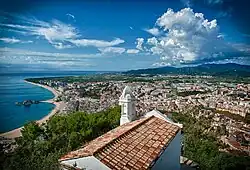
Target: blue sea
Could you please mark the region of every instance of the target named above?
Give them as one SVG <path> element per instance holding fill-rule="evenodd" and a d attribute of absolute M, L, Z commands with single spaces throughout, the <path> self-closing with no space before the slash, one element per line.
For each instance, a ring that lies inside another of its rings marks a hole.
<path fill-rule="evenodd" d="M 95 74 L 101 72 L 73 72 L 69 73 L 65 72 L 53 73 L 26 73 L 0 74 L 0 133 L 9 131 L 22 126 L 30 121 L 38 120 L 47 115 L 55 106 L 55 105 L 48 103 L 44 103 L 34 104 L 29 107 L 19 106 L 16 105 L 15 102 L 20 102 L 26 100 L 45 100 L 50 99 L 54 97 L 53 93 L 48 90 L 41 87 L 37 86 L 24 82 L 24 78 L 45 77 L 53 77 L 74 75 L 78 75 Z"/>

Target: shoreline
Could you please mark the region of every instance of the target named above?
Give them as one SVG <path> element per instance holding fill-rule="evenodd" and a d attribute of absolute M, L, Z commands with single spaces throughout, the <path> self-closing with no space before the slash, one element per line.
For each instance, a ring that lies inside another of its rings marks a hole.
<path fill-rule="evenodd" d="M 36 120 L 36 124 L 37 123 L 40 125 L 47 122 L 50 118 L 51 117 L 56 114 L 56 113 L 62 109 L 63 102 L 57 102 L 53 101 L 54 99 L 58 97 L 58 95 L 59 95 L 57 91 L 51 87 L 48 86 L 35 83 L 24 80 L 25 83 L 27 83 L 44 88 L 52 92 L 54 96 L 52 99 L 47 99 L 49 100 L 40 101 L 43 102 L 50 103 L 55 105 L 54 109 L 50 111 L 47 115 L 38 120 Z M 17 128 L 10 131 L 6 132 L 0 134 L 0 137 L 8 138 L 9 139 L 13 139 L 21 136 L 21 130 L 23 127 L 24 126 Z"/>

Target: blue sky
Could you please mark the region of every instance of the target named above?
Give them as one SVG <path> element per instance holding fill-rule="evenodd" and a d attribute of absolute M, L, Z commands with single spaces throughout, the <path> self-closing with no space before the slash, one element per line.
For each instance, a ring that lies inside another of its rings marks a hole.
<path fill-rule="evenodd" d="M 233 62 L 243 64 L 249 64 L 250 42 L 250 31 L 249 27 L 250 19 L 247 8 L 250 4 L 245 0 L 234 1 L 230 0 L 180 0 L 158 1 L 58 1 L 51 2 L 45 0 L 39 1 L 21 0 L 17 1 L 9 0 L 0 5 L 0 53 L 1 57 L 0 68 L 1 72 L 30 71 L 67 70 L 81 70 L 85 71 L 92 70 L 114 71 L 174 65 L 178 66 L 208 63 L 222 63 Z"/>

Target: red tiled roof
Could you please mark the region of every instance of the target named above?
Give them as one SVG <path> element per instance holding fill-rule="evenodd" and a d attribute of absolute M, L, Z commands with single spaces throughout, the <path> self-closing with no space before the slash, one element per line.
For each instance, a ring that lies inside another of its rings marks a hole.
<path fill-rule="evenodd" d="M 143 119 L 137 120 L 130 123 L 125 124 L 116 128 L 97 138 L 93 140 L 81 148 L 75 151 L 70 152 L 62 157 L 61 156 L 60 161 L 66 160 L 74 158 L 84 157 L 93 155 L 98 149 L 100 149 L 105 146 L 113 140 L 118 138 L 123 134 L 132 129 L 141 123 L 146 120 L 145 118 Z"/>
<path fill-rule="evenodd" d="M 145 118 L 122 125 L 111 131 L 99 137 L 92 141 L 83 148 L 76 151 L 71 152 L 64 156 L 60 159 L 61 161 L 69 159 L 83 157 L 93 155 L 103 163 L 107 166 L 112 169 L 147 169 L 152 166 L 171 141 L 175 136 L 179 130 L 179 127 L 161 119 L 154 116 L 150 116 L 152 117 Z"/>
<path fill-rule="evenodd" d="M 241 146 L 239 142 L 232 140 L 228 140 L 228 144 L 232 146 L 237 149 L 241 149 Z"/>

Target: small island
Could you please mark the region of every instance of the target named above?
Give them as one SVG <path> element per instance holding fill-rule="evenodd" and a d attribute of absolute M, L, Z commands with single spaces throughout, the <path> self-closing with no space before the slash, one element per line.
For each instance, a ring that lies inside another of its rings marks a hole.
<path fill-rule="evenodd" d="M 26 106 L 27 107 L 33 104 L 39 104 L 40 102 L 41 101 L 33 100 L 25 100 L 22 102 L 16 102 L 14 103 L 18 106 Z"/>

